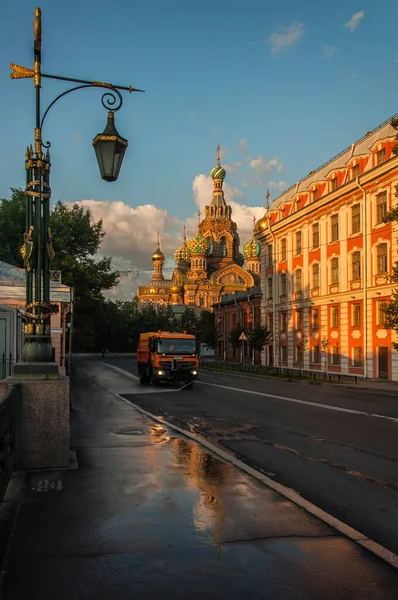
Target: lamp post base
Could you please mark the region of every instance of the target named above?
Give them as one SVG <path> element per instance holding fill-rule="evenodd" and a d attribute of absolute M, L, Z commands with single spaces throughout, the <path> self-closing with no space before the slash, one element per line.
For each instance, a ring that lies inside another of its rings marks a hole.
<path fill-rule="evenodd" d="M 57 363 L 53 362 L 22 362 L 15 364 L 14 371 L 12 379 L 24 379 L 28 378 L 41 379 L 59 379 L 60 377 L 59 367 Z"/>
<path fill-rule="evenodd" d="M 46 362 L 50 362 L 52 358 L 52 352 L 51 339 L 47 336 L 26 336 L 24 341 L 23 354 L 24 360 L 27 362 L 38 362 L 42 363 Z"/>

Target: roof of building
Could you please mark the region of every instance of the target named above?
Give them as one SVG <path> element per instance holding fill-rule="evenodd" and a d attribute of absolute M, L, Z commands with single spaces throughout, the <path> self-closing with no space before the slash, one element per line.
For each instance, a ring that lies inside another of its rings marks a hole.
<path fill-rule="evenodd" d="M 213 304 L 213 307 L 217 307 L 235 303 L 235 299 L 237 303 L 243 301 L 257 297 L 261 297 L 262 295 L 261 287 L 259 285 L 249 288 L 245 291 L 239 291 L 235 293 L 225 294 L 222 301 L 217 303 Z"/>
<path fill-rule="evenodd" d="M 391 118 L 372 131 L 369 131 L 366 135 L 315 170 L 311 172 L 298 182 L 287 189 L 272 202 L 272 209 L 276 209 L 280 205 L 285 202 L 290 202 L 296 194 L 306 191 L 313 183 L 326 180 L 328 175 L 331 171 L 346 168 L 351 161 L 356 157 L 363 155 L 369 154 L 376 142 L 383 139 L 392 137 L 397 135 L 397 131 L 392 127 L 391 122 L 397 115 Z"/>

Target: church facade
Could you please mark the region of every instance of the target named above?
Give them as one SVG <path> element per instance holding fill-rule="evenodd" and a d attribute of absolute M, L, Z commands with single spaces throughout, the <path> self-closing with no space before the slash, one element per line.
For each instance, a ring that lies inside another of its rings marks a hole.
<path fill-rule="evenodd" d="M 176 266 L 170 279 L 166 279 L 163 274 L 164 255 L 161 249 L 159 233 L 157 247 L 152 256 L 153 266 L 153 275 L 148 284 L 138 287 L 138 298 L 141 303 L 154 303 L 162 305 L 185 305 L 210 310 L 227 294 L 244 291 L 260 283 L 260 245 L 254 236 L 244 247 L 242 255 L 240 251 L 240 241 L 236 223 L 232 219 L 232 210 L 225 200 L 223 186 L 226 173 L 220 162 L 219 148 L 218 146 L 216 165 L 211 171 L 214 187 L 210 203 L 205 208 L 204 219 L 198 212 L 198 224 L 196 234 L 188 241 L 185 227 L 182 246 L 175 251 L 174 258 Z"/>

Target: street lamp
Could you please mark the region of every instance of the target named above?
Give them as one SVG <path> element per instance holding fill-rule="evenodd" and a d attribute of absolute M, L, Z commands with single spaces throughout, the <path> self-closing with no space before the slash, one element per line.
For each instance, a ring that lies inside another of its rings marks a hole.
<path fill-rule="evenodd" d="M 24 364 L 16 365 L 15 373 L 57 373 L 57 365 L 50 362 L 52 358 L 50 317 L 52 309 L 50 297 L 50 272 L 53 256 L 52 237 L 49 225 L 51 192 L 50 183 L 50 143 L 42 141 L 42 129 L 46 116 L 55 103 L 64 96 L 80 89 L 96 87 L 108 89 L 102 96 L 102 105 L 109 111 L 105 130 L 94 138 L 93 143 L 101 175 L 104 180 L 111 182 L 117 179 L 128 143 L 116 130 L 114 120 L 114 113 L 121 108 L 123 100 L 120 90 L 131 92 L 143 92 L 130 86 L 119 86 L 107 83 L 77 79 L 41 73 L 41 10 L 36 7 L 34 23 L 34 69 L 11 64 L 11 79 L 20 79 L 33 78 L 36 92 L 36 122 L 34 138 L 34 149 L 31 144 L 27 149 L 25 165 L 26 173 L 26 187 L 25 192 L 27 205 L 26 218 L 26 230 L 21 250 L 26 272 L 26 296 L 24 336 Z M 73 82 L 79 85 L 65 91 L 55 98 L 41 116 L 40 95 L 42 78 Z"/>

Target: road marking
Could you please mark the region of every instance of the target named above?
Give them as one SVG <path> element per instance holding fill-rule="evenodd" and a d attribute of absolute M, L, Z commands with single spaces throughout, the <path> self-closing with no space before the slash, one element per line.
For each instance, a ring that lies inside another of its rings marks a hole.
<path fill-rule="evenodd" d="M 179 433 L 184 436 L 193 440 L 213 453 L 213 454 L 258 480 L 279 494 L 305 510 L 341 533 L 359 545 L 376 555 L 396 569 L 398 569 L 398 555 L 389 550 L 343 522 L 339 520 L 312 503 L 306 500 L 298 493 L 291 488 L 286 487 L 241 461 L 231 454 L 216 446 L 201 436 L 179 427 L 171 423 L 162 417 L 157 416 L 131 402 L 122 396 L 108 389 L 117 398 L 137 411 Z"/>
<path fill-rule="evenodd" d="M 329 410 L 374 418 L 386 420 L 393 422 L 398 423 L 398 418 L 396 418 L 378 414 L 365 412 L 347 408 L 324 404 L 288 397 L 251 390 L 217 384 L 203 381 L 199 381 L 200 384 L 224 389 L 237 392 L 265 397 L 300 404 L 311 406 L 317 408 L 321 408 Z"/>
<path fill-rule="evenodd" d="M 157 387 L 151 386 L 137 385 L 133 392 L 130 391 L 125 393 L 133 393 L 135 395 L 151 394 L 168 393 L 181 391 L 189 385 L 189 383 L 177 388 L 169 388 Z M 100 362 L 100 364 L 118 373 L 122 374 L 126 377 L 130 378 L 137 382 L 139 381 L 139 377 L 114 365 L 104 362 Z"/>

